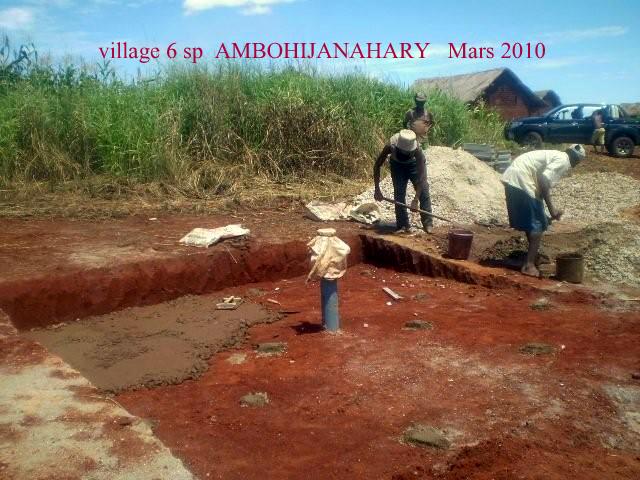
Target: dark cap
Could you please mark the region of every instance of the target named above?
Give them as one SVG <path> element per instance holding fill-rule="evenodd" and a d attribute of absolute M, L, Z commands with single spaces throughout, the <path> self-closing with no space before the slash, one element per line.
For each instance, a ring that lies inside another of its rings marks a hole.
<path fill-rule="evenodd" d="M 419 92 L 415 94 L 415 101 L 420 102 L 426 102 L 427 98 L 425 94 L 421 92 Z"/>

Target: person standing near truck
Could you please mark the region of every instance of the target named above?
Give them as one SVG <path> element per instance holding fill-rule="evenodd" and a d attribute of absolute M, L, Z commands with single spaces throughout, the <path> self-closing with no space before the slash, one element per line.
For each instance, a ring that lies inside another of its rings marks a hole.
<path fill-rule="evenodd" d="M 416 191 L 416 195 L 419 199 L 420 209 L 431 213 L 431 203 L 427 178 L 425 156 L 417 141 L 417 136 L 412 130 L 404 129 L 392 136 L 379 155 L 374 166 L 374 199 L 381 202 L 384 198 L 380 186 L 380 170 L 385 161 L 389 158 L 390 167 L 394 191 L 394 201 L 406 204 L 406 192 L 408 183 L 410 180 Z M 398 231 L 411 232 L 411 225 L 406 207 L 395 205 L 396 224 Z M 432 234 L 432 217 L 422 212 L 421 219 L 424 231 Z"/>
<path fill-rule="evenodd" d="M 529 245 L 526 260 L 522 267 L 521 272 L 526 275 L 539 277 L 540 273 L 536 265 L 536 259 L 544 231 L 548 228 L 549 222 L 545 210 L 545 202 L 552 220 L 560 220 L 563 214 L 562 209 L 556 209 L 551 198 L 551 189 L 569 170 L 585 158 L 586 154 L 583 145 L 575 144 L 564 152 L 552 150 L 534 150 L 518 156 L 507 169 L 502 176 L 510 225 L 515 230 L 525 231 Z"/>
<path fill-rule="evenodd" d="M 594 148 L 594 152 L 597 153 L 597 148 L 599 144 L 601 147 L 601 153 L 605 153 L 605 137 L 606 131 L 604 125 L 604 117 L 602 108 L 597 110 L 592 113 L 593 132 L 591 142 Z"/>

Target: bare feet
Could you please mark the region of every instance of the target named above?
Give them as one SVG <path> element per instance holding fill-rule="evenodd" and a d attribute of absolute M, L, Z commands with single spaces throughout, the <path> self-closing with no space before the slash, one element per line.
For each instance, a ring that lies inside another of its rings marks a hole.
<path fill-rule="evenodd" d="M 541 253 L 540 253 L 536 256 L 535 265 L 539 270 L 540 265 L 545 264 L 550 264 L 551 262 L 550 258 L 545 254 Z"/>
<path fill-rule="evenodd" d="M 524 264 L 521 270 L 521 273 L 525 275 L 537 278 L 540 278 L 540 272 L 536 266 L 534 265 Z"/>

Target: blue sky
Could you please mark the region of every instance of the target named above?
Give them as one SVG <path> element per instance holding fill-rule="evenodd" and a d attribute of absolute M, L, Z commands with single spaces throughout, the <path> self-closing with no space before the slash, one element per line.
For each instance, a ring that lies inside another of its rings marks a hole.
<path fill-rule="evenodd" d="M 179 46 L 201 46 L 209 57 L 221 42 L 431 42 L 432 54 L 429 59 L 360 61 L 320 60 L 319 67 L 330 72 L 341 72 L 356 68 L 388 81 L 409 84 L 416 78 L 456 74 L 501 67 L 510 67 L 533 90 L 553 88 L 565 102 L 623 102 L 640 101 L 640 34 L 637 26 L 640 15 L 640 0 L 623 0 L 607 2 L 586 0 L 579 1 L 539 0 L 533 3 L 497 1 L 428 1 L 243 0 L 0 0 L 0 29 L 17 41 L 33 40 L 41 52 L 49 52 L 57 59 L 66 54 L 96 61 L 99 46 L 109 46 L 111 41 L 127 41 L 130 45 L 165 47 L 175 40 Z M 547 52 L 544 59 L 505 60 L 500 58 L 480 60 L 448 59 L 447 42 L 494 47 L 499 53 L 501 42 L 545 42 Z M 121 60 L 115 63 L 121 72 L 134 73 L 139 65 L 133 61 Z"/>

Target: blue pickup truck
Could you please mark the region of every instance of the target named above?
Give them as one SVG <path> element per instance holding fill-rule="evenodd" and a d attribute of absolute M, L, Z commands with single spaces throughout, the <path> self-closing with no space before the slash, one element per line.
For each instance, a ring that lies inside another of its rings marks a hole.
<path fill-rule="evenodd" d="M 505 128 L 505 137 L 522 145 L 541 146 L 543 142 L 550 143 L 572 143 L 591 144 L 593 129 L 592 114 L 597 110 L 602 109 L 606 133 L 605 142 L 608 152 L 617 157 L 631 157 L 636 145 L 640 144 L 640 120 L 631 118 L 619 105 L 611 104 L 571 104 L 557 107 L 539 117 L 526 117 L 513 120 Z"/>

